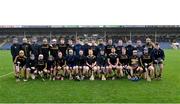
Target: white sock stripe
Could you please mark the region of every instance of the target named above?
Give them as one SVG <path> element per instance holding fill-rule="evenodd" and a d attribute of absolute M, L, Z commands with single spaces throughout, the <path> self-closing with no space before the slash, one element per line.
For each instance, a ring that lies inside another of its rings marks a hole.
<path fill-rule="evenodd" d="M 0 76 L 0 78 L 1 78 L 13 73 L 14 72 L 11 72 Z"/>

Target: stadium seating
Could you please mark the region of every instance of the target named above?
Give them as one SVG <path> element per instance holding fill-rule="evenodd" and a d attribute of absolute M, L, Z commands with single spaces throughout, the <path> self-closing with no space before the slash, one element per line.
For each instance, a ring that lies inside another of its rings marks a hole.
<path fill-rule="evenodd" d="M 7 42 L 1 46 L 0 49 L 3 50 L 9 50 L 12 44 L 13 43 Z"/>

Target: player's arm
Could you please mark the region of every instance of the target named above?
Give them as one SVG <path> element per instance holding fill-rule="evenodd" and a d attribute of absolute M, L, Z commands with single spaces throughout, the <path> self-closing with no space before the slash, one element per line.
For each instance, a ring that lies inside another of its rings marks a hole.
<path fill-rule="evenodd" d="M 14 61 L 14 65 L 18 64 L 17 63 L 17 60 L 18 56 L 16 56 Z"/>
<path fill-rule="evenodd" d="M 92 65 L 93 68 L 97 63 L 97 58 L 95 57 L 94 61 L 95 61 Z"/>
<path fill-rule="evenodd" d="M 86 65 L 90 67 L 92 66 L 86 61 Z"/>
<path fill-rule="evenodd" d="M 39 54 L 42 54 L 41 47 L 43 46 L 41 45 L 40 44 L 38 50 Z"/>
<path fill-rule="evenodd" d="M 119 64 L 122 65 L 122 63 L 121 63 L 119 58 L 118 57 L 119 61 Z"/>
<path fill-rule="evenodd" d="M 13 45 L 11 47 L 11 55 L 14 56 L 14 52 Z"/>
<path fill-rule="evenodd" d="M 162 57 L 160 57 L 164 60 L 165 59 L 165 55 L 163 49 L 162 52 Z"/>
<path fill-rule="evenodd" d="M 152 50 L 151 55 L 153 61 L 157 60 L 155 58 L 154 52 L 155 54 L 154 50 Z"/>
<path fill-rule="evenodd" d="M 96 60 L 92 65 L 93 68 L 97 63 Z"/>
<path fill-rule="evenodd" d="M 24 69 L 28 66 L 26 66 L 27 59 L 28 58 L 24 57 L 25 61 L 24 59 L 24 62 L 25 63 L 23 67 Z"/>
<path fill-rule="evenodd" d="M 64 68 L 66 65 L 66 60 L 63 66 Z"/>
<path fill-rule="evenodd" d="M 143 58 L 139 58 L 140 66 L 145 67 L 143 64 L 142 59 Z"/>
<path fill-rule="evenodd" d="M 45 68 L 43 69 L 47 69 L 47 63 L 45 63 Z"/>
<path fill-rule="evenodd" d="M 117 66 L 119 62 L 119 57 L 118 59 L 117 57 L 115 66 Z"/>
<path fill-rule="evenodd" d="M 108 58 L 108 64 L 112 66 L 111 61 L 110 63 L 110 58 Z"/>
<path fill-rule="evenodd" d="M 30 68 L 29 59 L 27 59 L 26 62 L 26 68 Z"/>
<path fill-rule="evenodd" d="M 153 42 L 151 42 L 151 43 L 154 49 L 155 46 L 155 43 Z"/>
<path fill-rule="evenodd" d="M 131 64 L 131 57 L 129 57 L 128 60 L 128 66 L 132 65 Z"/>

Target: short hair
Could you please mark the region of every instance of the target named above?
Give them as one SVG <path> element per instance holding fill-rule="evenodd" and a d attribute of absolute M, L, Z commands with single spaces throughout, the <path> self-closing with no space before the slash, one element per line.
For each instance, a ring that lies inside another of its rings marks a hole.
<path fill-rule="evenodd" d="M 155 45 L 159 45 L 158 41 L 157 43 L 156 41 Z"/>

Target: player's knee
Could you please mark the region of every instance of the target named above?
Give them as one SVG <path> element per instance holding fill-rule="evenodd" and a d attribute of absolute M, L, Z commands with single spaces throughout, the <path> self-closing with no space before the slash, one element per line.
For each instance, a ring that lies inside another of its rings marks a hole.
<path fill-rule="evenodd" d="M 151 72 L 152 70 L 153 72 L 154 68 L 153 66 L 149 66 L 148 68 Z"/>
<path fill-rule="evenodd" d="M 123 66 L 119 66 L 119 69 L 122 70 L 123 68 Z"/>
<path fill-rule="evenodd" d="M 92 70 L 97 71 L 97 67 L 96 66 L 92 68 L 94 69 Z"/>

